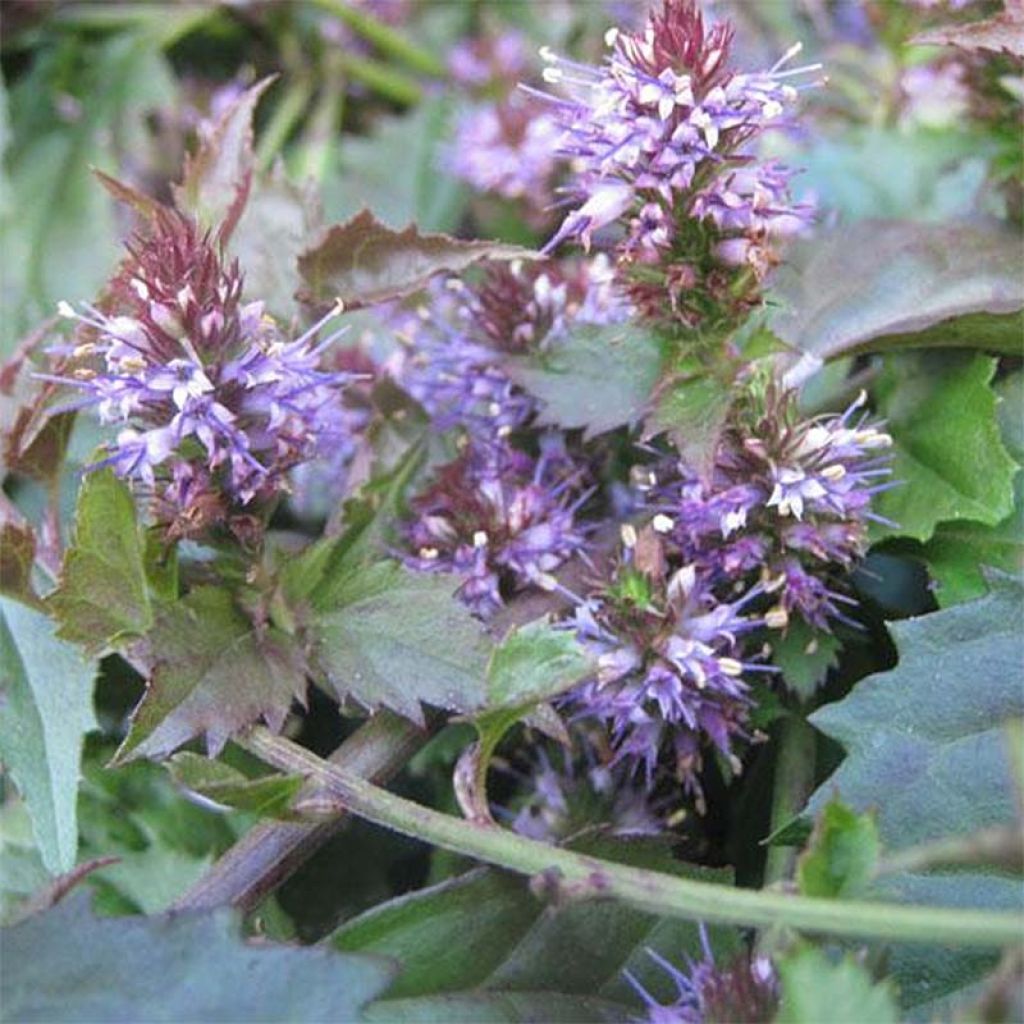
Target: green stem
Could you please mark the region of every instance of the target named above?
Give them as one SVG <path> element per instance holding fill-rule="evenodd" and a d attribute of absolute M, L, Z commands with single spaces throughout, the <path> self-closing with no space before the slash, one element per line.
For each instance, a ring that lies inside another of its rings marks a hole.
<path fill-rule="evenodd" d="M 356 10 L 343 0 L 313 0 L 314 4 L 343 22 L 359 35 L 375 46 L 378 51 L 393 58 L 413 71 L 435 78 L 445 78 L 446 71 L 442 62 L 433 54 L 415 44 L 399 32 L 362 11 Z"/>
<path fill-rule="evenodd" d="M 997 947 L 1020 943 L 1021 920 L 1018 914 L 805 898 L 767 891 L 752 891 L 682 879 L 657 872 L 618 865 L 521 837 L 504 829 L 463 820 L 424 807 L 380 789 L 260 726 L 240 738 L 242 745 L 269 764 L 285 772 L 305 774 L 344 804 L 349 811 L 373 822 L 446 849 L 528 875 L 537 876 L 543 887 L 569 898 L 615 898 L 649 913 L 711 922 L 755 926 L 785 925 L 806 931 L 841 936 L 968 946 Z"/>
<path fill-rule="evenodd" d="M 331 52 L 324 59 L 324 79 L 321 94 L 307 124 L 300 153 L 299 170 L 299 180 L 313 179 L 316 183 L 322 183 L 330 163 L 336 140 L 340 133 L 345 101 L 345 79 L 339 56 Z"/>
<path fill-rule="evenodd" d="M 775 833 L 800 813 L 812 789 L 814 781 L 816 744 L 816 736 L 812 727 L 795 711 L 784 717 L 779 724 L 773 788 L 773 797 L 770 835 Z M 791 879 L 794 873 L 798 852 L 797 848 L 786 846 L 772 846 L 767 851 L 764 878 L 765 885 Z"/>
<path fill-rule="evenodd" d="M 174 905 L 173 910 L 204 911 L 230 905 L 251 911 L 285 881 L 337 833 L 346 818 L 342 810 L 330 821 L 309 824 L 273 821 L 259 823 L 224 854 Z M 392 713 L 382 710 L 362 726 L 331 755 L 330 762 L 351 773 L 381 782 L 388 780 L 400 770 L 426 739 L 427 733 Z"/>
<path fill-rule="evenodd" d="M 349 53 L 339 55 L 339 65 L 350 79 L 361 83 L 388 100 L 404 106 L 415 105 L 422 97 L 422 91 L 419 86 L 413 79 L 384 63 Z"/>

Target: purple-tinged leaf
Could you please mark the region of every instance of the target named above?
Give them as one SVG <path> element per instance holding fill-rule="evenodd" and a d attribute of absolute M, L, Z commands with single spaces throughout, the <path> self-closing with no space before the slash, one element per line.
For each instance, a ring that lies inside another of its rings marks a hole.
<path fill-rule="evenodd" d="M 537 259 L 539 254 L 524 248 L 499 242 L 458 240 L 442 234 L 421 234 L 415 224 L 397 231 L 378 221 L 370 211 L 363 210 L 349 221 L 329 227 L 299 256 L 299 269 L 304 285 L 300 295 L 307 302 L 330 303 L 340 299 L 350 309 L 410 295 L 424 286 L 434 275 L 442 272 L 459 273 L 484 260 Z"/>
<path fill-rule="evenodd" d="M 159 759 L 196 736 L 205 736 L 209 751 L 216 755 L 234 733 L 262 719 L 273 729 L 281 728 L 293 700 L 305 700 L 306 672 L 304 656 L 290 636 L 272 627 L 258 630 L 226 591 L 208 585 L 192 591 L 187 597 L 159 611 L 153 628 L 146 640 L 147 658 L 152 668 L 145 695 L 133 714 L 130 731 L 116 757 L 119 762 L 142 756 Z"/>
<path fill-rule="evenodd" d="M 1005 0 L 1004 11 L 987 19 L 965 23 L 945 25 L 930 29 L 916 35 L 909 41 L 915 45 L 953 46 L 968 51 L 984 51 L 1009 54 L 1018 57 L 1024 57 L 1024 5 L 1018 0 Z"/>
<path fill-rule="evenodd" d="M 1021 353 L 1024 282 L 1020 273 L 1020 238 L 996 224 L 930 224 L 894 221 L 865 221 L 841 227 L 801 249 L 777 276 L 775 292 L 782 308 L 771 325 L 775 333 L 814 366 L 847 355 L 900 348 L 970 347 L 1010 353 Z"/>
<path fill-rule="evenodd" d="M 250 88 L 223 113 L 210 133 L 200 143 L 198 150 L 187 158 L 182 183 L 173 187 L 175 202 L 179 210 L 194 216 L 203 227 L 217 230 L 221 242 L 229 239 L 245 208 L 249 195 L 254 167 L 253 134 L 253 117 L 257 102 L 275 78 L 268 77 Z"/>
<path fill-rule="evenodd" d="M 93 653 L 143 635 L 153 623 L 153 614 L 146 580 L 144 532 L 137 523 L 135 504 L 131 491 L 109 468 L 88 475 L 82 485 L 77 502 L 73 542 L 66 552 L 57 589 L 47 597 L 47 605 L 58 624 L 58 637 L 80 645 Z"/>

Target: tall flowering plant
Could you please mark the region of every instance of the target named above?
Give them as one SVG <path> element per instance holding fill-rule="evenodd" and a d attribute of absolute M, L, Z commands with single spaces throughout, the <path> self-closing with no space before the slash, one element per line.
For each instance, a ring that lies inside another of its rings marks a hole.
<path fill-rule="evenodd" d="M 852 1005 L 862 1018 L 888 1022 L 941 1004 L 961 982 L 985 1019 L 1012 997 L 1020 965 L 1011 957 L 984 983 L 985 951 L 1019 944 L 1019 795 L 1006 768 L 1023 712 L 1020 691 L 1016 565 L 1020 290 L 1016 195 L 1002 119 L 1019 108 L 1020 17 L 1013 6 L 972 23 L 972 5 L 804 4 L 792 19 L 692 0 L 637 4 L 445 5 L 336 1 L 199 12 L 154 4 L 121 20 L 12 6 L 11 25 L 31 25 L 4 54 L 16 148 L 5 162 L 17 208 L 63 173 L 100 123 L 122 176 L 97 175 L 120 208 L 121 263 L 100 269 L 100 218 L 91 269 L 19 239 L 16 288 L 51 311 L 0 366 L 3 490 L 0 496 L 1 862 L 18 867 L 13 887 L 0 885 L 0 919 L 26 917 L 4 934 L 0 997 L 11 1019 L 138 1019 L 142 991 L 151 1016 L 221 1019 L 742 1021 L 825 1019 Z M 181 72 L 182 96 L 216 95 L 178 182 L 155 181 L 161 160 L 118 148 L 196 119 L 147 105 Z M 885 205 L 900 181 L 881 181 L 889 152 L 942 183 L 913 220 Z M 174 71 L 158 51 L 109 126 L 89 66 L 112 91 L 150 38 L 173 40 Z M 246 66 L 215 83 L 204 63 L 212 50 L 284 72 L 245 89 Z M 934 109 L 938 88 L 972 148 L 949 167 Z M 54 195 L 54 212 L 26 218 L 65 242 L 78 224 Z M 837 83 L 771 29 L 799 24 Z M 52 906 L 74 885 L 92 885 L 106 917 L 73 900 Z M 225 903 L 249 914 L 238 929 L 204 915 Z M 864 55 L 858 76 L 842 71 L 851 51 Z M 390 831 L 338 827 L 357 816 Z"/>

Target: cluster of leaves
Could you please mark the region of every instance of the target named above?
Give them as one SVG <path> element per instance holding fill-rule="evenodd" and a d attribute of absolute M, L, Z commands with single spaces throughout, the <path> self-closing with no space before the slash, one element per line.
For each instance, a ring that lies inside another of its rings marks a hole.
<path fill-rule="evenodd" d="M 811 105 L 816 127 L 795 157 L 834 222 L 788 252 L 760 307 L 722 338 L 643 321 L 573 327 L 551 350 L 503 352 L 501 371 L 536 402 L 533 441 L 550 428 L 603 470 L 609 495 L 638 444 L 670 444 L 693 467 L 709 467 L 727 426 L 769 377 L 796 390 L 806 413 L 841 410 L 862 387 L 893 438 L 895 487 L 878 497 L 873 553 L 849 582 L 860 601 L 857 626 L 815 636 L 795 622 L 770 655 L 786 685 L 757 687 L 752 720 L 767 741 L 705 767 L 706 814 L 676 795 L 660 836 L 624 839 L 587 814 L 561 845 L 608 884 L 591 900 L 545 873 L 530 880 L 465 858 L 474 834 L 509 835 L 497 810 L 522 806 L 522 764 L 570 738 L 553 703 L 595 672 L 595 658 L 559 620 L 560 596 L 537 588 L 515 596 L 486 624 L 455 598 L 460 578 L 415 571 L 396 558 L 409 498 L 453 452 L 400 383 L 376 371 L 359 396 L 367 421 L 344 489 L 268 511 L 258 543 L 168 544 L 132 485 L 94 463 L 108 435 L 49 377 L 57 301 L 101 296 L 128 228 L 143 232 L 171 206 L 215 234 L 244 272 L 245 295 L 292 328 L 340 299 L 350 328 L 343 346 L 380 364 L 398 347 L 388 317 L 431 300 L 433 279 L 536 257 L 537 236 L 514 200 L 475 196 L 441 169 L 455 117 L 469 101 L 447 78 L 444 55 L 462 40 L 511 33 L 588 52 L 604 29 L 592 3 L 540 15 L 534 6 L 324 2 L 250 7 L 8 5 L 0 221 L 11 268 L 3 292 L 0 535 L 0 707 L 3 1006 L 17 1020 L 219 1019 L 272 1020 L 632 1020 L 646 1012 L 637 987 L 666 1006 L 680 997 L 658 957 L 684 970 L 688 957 L 747 964 L 754 944 L 733 925 L 766 918 L 717 917 L 713 892 L 686 907 L 645 902 L 625 884 L 632 876 L 730 887 L 818 900 L 816 939 L 796 933 L 784 909 L 755 942 L 774 961 L 775 1021 L 956 1019 L 1011 1004 L 1020 963 L 982 949 L 887 939 L 888 907 L 990 912 L 1004 924 L 1021 911 L 1019 823 L 1024 805 L 1020 613 L 1024 599 L 1024 416 L 1019 181 L 1008 175 L 1005 116 L 991 98 L 957 126 L 916 121 L 890 78 L 961 56 L 982 91 L 986 59 L 1019 94 L 1023 15 L 1011 4 L 987 21 L 949 25 L 869 3 L 873 44 L 829 19 L 803 24 L 802 5 L 737 6 L 738 34 L 770 44 L 798 28 L 836 67 L 858 67 Z M 388 781 L 412 800 L 391 827 L 439 843 L 433 850 L 346 819 L 347 803 L 295 766 L 252 754 L 262 724 L 323 754 L 351 776 Z M 840 940 L 845 899 L 878 912 L 857 940 Z M 559 572 L 570 591 L 596 570 L 575 560 Z M 606 498 L 592 560 L 618 518 Z M 450 812 L 439 836 L 425 807 Z M 517 844 L 492 863 L 515 867 Z"/>

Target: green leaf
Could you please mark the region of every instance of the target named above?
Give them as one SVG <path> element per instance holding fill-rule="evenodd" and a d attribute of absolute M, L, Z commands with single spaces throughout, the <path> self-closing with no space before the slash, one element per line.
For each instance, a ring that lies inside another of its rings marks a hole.
<path fill-rule="evenodd" d="M 5 1017 L 22 1021 L 146 1021 L 223 1020 L 320 1022 L 359 1020 L 361 1007 L 378 994 L 392 977 L 393 969 L 386 961 L 367 956 L 343 955 L 325 950 L 247 943 L 242 937 L 239 920 L 227 912 L 208 916 L 179 915 L 145 918 L 96 918 L 89 909 L 87 899 L 79 896 L 1 933 L 5 967 L 0 982 Z"/>
<path fill-rule="evenodd" d="M 887 351 L 903 347 L 973 347 L 1020 354 L 1022 346 L 1024 287 L 1019 271 L 1020 239 L 999 227 L 972 224 L 930 225 L 896 221 L 873 221 L 844 226 L 801 250 L 777 280 L 777 295 L 782 307 L 771 326 L 781 339 L 819 362 L 869 351 Z"/>
<path fill-rule="evenodd" d="M 989 385 L 996 368 L 995 359 L 972 353 L 930 353 L 907 355 L 889 360 L 877 387 L 880 407 L 894 441 L 893 479 L 900 483 L 876 499 L 876 511 L 898 525 L 878 528 L 876 536 L 906 536 L 928 542 L 939 523 L 952 520 L 967 520 L 995 526 L 1013 511 L 1013 480 L 1018 468 L 1002 443 L 996 415 L 996 397 Z"/>
<path fill-rule="evenodd" d="M 386 555 L 395 521 L 399 516 L 405 492 L 422 467 L 425 459 L 424 444 L 414 442 L 390 472 L 374 477 L 352 498 L 344 503 L 341 518 L 346 530 L 339 536 L 326 538 L 310 546 L 297 556 L 288 557 L 281 569 L 281 589 L 286 600 L 293 603 L 305 600 L 327 578 L 362 563 L 368 563 Z"/>
<path fill-rule="evenodd" d="M 314 243 L 298 256 L 298 267 L 304 286 L 301 297 L 306 301 L 328 303 L 340 300 L 348 308 L 356 308 L 409 295 L 419 290 L 436 274 L 443 272 L 458 273 L 484 260 L 532 259 L 538 255 L 527 249 L 498 242 L 464 241 L 440 234 L 421 234 L 417 225 L 410 224 L 400 232 L 382 223 L 368 210 L 364 210 L 350 220 L 325 229 Z"/>
<path fill-rule="evenodd" d="M 549 1024 L 620 1024 L 624 1019 L 622 1005 L 585 995 L 571 996 L 552 991 L 524 992 L 503 992 L 443 994 L 413 999 L 387 1000 L 371 1004 L 364 1013 L 364 1019 L 375 1024 L 437 1024 L 442 1021 L 446 1024 L 533 1024 L 539 1020 Z"/>
<path fill-rule="evenodd" d="M 231 845 L 241 824 L 234 815 L 210 809 L 183 795 L 163 768 L 145 760 L 112 769 L 103 766 L 112 752 L 107 745 L 91 745 L 84 760 L 84 777 L 79 796 L 80 857 L 115 856 L 118 861 L 92 874 L 89 885 L 96 891 L 96 911 L 109 914 L 158 913 L 168 908 L 199 880 L 217 857 Z"/>
<path fill-rule="evenodd" d="M 876 808 L 878 831 L 885 849 L 894 849 L 1009 824 L 1016 820 L 1016 797 L 1004 735 L 1005 722 L 1024 717 L 1024 643 L 1018 625 L 1024 590 L 1019 581 L 993 576 L 990 594 L 978 600 L 890 626 L 901 659 L 896 669 L 862 679 L 845 699 L 817 710 L 809 721 L 847 749 L 847 759 L 810 800 L 809 811 L 816 814 L 836 793 L 857 813 Z M 915 901 L 926 893 L 927 902 L 1015 909 L 1021 906 L 1020 884 L 1009 878 L 965 870 L 888 878 L 872 889 L 872 894 Z M 924 1003 L 973 980 L 991 961 L 983 955 L 897 947 L 891 960 L 905 998 Z"/>
<path fill-rule="evenodd" d="M 810 802 L 815 813 L 837 788 L 844 802 L 855 809 L 879 808 L 878 827 L 885 846 L 896 848 L 1012 822 L 1016 808 L 1002 736 L 1003 722 L 1024 715 L 1024 641 L 1018 628 L 1024 588 L 1017 580 L 1000 576 L 993 579 L 991 593 L 979 600 L 889 626 L 901 657 L 897 668 L 862 679 L 846 698 L 815 711 L 809 721 L 845 747 L 848 758 Z"/>
<path fill-rule="evenodd" d="M 660 919 L 610 901 L 543 906 L 524 881 L 492 869 L 479 869 L 381 905 L 344 924 L 331 941 L 343 951 L 376 953 L 397 959 L 402 971 L 384 999 L 370 1009 L 371 1020 L 448 1020 L 448 1012 L 472 1013 L 474 1021 L 535 1020 L 597 1020 L 617 1011 L 611 1019 L 626 1020 L 640 1011 L 638 999 L 622 974 L 627 968 L 649 992 L 669 1003 L 675 997 L 674 984 L 648 953 L 649 948 L 685 969 L 686 955 L 701 957 L 698 929 L 693 923 Z M 672 859 L 666 844 L 655 840 L 601 841 L 593 852 L 621 862 L 704 878 L 719 877 L 724 873 L 691 868 Z M 712 929 L 716 949 L 726 955 L 737 946 L 733 931 Z"/>
<path fill-rule="evenodd" d="M 179 752 L 170 759 L 167 766 L 173 779 L 180 785 L 216 803 L 267 817 L 291 818 L 291 804 L 306 780 L 298 775 L 273 775 L 251 778 L 227 764 L 188 752 Z"/>
<path fill-rule="evenodd" d="M 523 626 L 512 629 L 493 651 L 487 671 L 483 708 L 473 717 L 480 739 L 464 752 L 455 775 L 456 795 L 465 814 L 474 820 L 491 821 L 486 784 L 490 761 L 498 744 L 509 729 L 544 702 L 562 694 L 591 674 L 596 666 L 596 659 L 578 642 L 571 630 L 554 628 L 545 620 L 536 620 Z M 559 727 L 564 728 L 556 713 L 549 708 Z"/>
<path fill-rule="evenodd" d="M 424 231 L 453 231 L 458 228 L 469 193 L 468 188 L 452 175 L 438 172 L 442 142 L 449 134 L 451 103 L 446 97 L 427 99 L 406 115 L 383 116 L 375 120 L 372 134 L 366 137 L 346 135 L 342 140 L 336 172 L 326 178 L 323 189 L 325 215 L 328 221 L 339 221 L 353 216 L 364 208 L 372 209 L 386 224 L 397 225 L 415 222 Z"/>
<path fill-rule="evenodd" d="M 802 946 L 779 963 L 781 983 L 781 1005 L 775 1020 L 776 1024 L 821 1024 L 824 1020 L 834 1024 L 897 1024 L 899 1017 L 892 993 L 887 984 L 875 984 L 862 966 L 849 955 L 833 962 L 823 951 L 810 946 Z"/>
<path fill-rule="evenodd" d="M 133 714 L 130 731 L 118 753 L 118 761 L 141 756 L 157 759 L 196 736 L 205 735 L 209 750 L 215 755 L 235 732 L 263 718 L 274 730 L 281 727 L 293 700 L 304 698 L 306 685 L 305 660 L 290 636 L 270 626 L 258 632 L 227 592 L 211 586 L 195 588 L 186 598 L 161 610 L 146 643 L 153 668 L 145 696 Z"/>
<path fill-rule="evenodd" d="M 363 567 L 343 564 L 312 593 L 316 616 L 310 627 L 314 661 L 340 696 L 350 696 L 368 707 L 385 706 L 417 722 L 423 721 L 422 703 L 455 711 L 470 711 L 482 705 L 490 645 L 479 622 L 453 596 L 458 582 L 451 577 L 417 574 L 389 561 Z"/>
<path fill-rule="evenodd" d="M 194 216 L 204 227 L 217 230 L 220 240 L 224 242 L 231 236 L 246 206 L 251 185 L 254 165 L 253 136 L 253 115 L 259 99 L 274 79 L 266 78 L 243 93 L 220 117 L 211 132 L 202 139 L 196 152 L 186 158 L 184 174 L 181 184 L 173 187 L 175 202 L 179 209 Z"/>
<path fill-rule="evenodd" d="M 506 709 L 516 710 L 526 708 L 559 695 L 586 677 L 595 667 L 594 659 L 580 644 L 571 630 L 555 628 L 546 621 L 538 620 L 512 630 L 493 651 L 487 670 L 484 710 L 487 714 Z"/>
<path fill-rule="evenodd" d="M 771 640 L 773 664 L 782 670 L 785 686 L 800 697 L 806 699 L 812 696 L 825 681 L 829 670 L 837 665 L 839 651 L 842 645 L 837 636 L 813 628 L 800 618 L 794 616 L 789 622 L 784 632 Z"/>
<path fill-rule="evenodd" d="M 58 588 L 47 598 L 47 604 L 59 624 L 58 635 L 63 639 L 77 643 L 94 652 L 109 646 L 117 646 L 146 633 L 153 623 L 153 612 L 148 591 L 144 561 L 145 536 L 136 519 L 135 501 L 130 490 L 109 468 L 88 474 L 80 490 L 76 510 L 73 542 L 65 555 Z"/>
<path fill-rule="evenodd" d="M 5 262 L 0 304 L 3 309 L 0 351 L 7 352 L 16 339 L 53 312 L 59 300 L 79 301 L 95 296 L 115 264 L 120 233 L 112 202 L 91 178 L 91 164 L 114 170 L 123 151 L 144 151 L 141 135 L 144 116 L 151 109 L 174 105 L 174 79 L 158 51 L 159 41 L 143 33 L 125 33 L 98 44 L 85 45 L 81 39 L 69 38 L 65 45 L 40 49 L 29 74 L 23 76 L 10 93 L 11 138 L 7 200 L 0 225 Z M 63 95 L 77 106 L 78 115 L 71 124 L 57 116 L 53 96 Z"/>
<path fill-rule="evenodd" d="M 648 421 L 647 431 L 651 436 L 666 431 L 684 460 L 703 476 L 709 473 L 735 396 L 734 390 L 727 384 L 710 375 L 705 377 L 685 379 L 670 383 L 658 394 L 652 416 Z"/>
<path fill-rule="evenodd" d="M 960 125 L 936 129 L 927 126 L 844 124 L 842 132 L 813 133 L 806 144 L 794 146 L 777 139 L 787 164 L 801 168 L 800 188 L 819 195 L 826 210 L 839 212 L 842 222 L 879 218 L 944 223 L 976 216 L 979 192 L 983 189 L 993 148 L 992 141 L 960 120 Z M 875 101 L 865 95 L 865 105 Z"/>
<path fill-rule="evenodd" d="M 986 592 L 988 586 L 981 567 L 987 566 L 1011 573 L 1024 573 L 1024 473 L 1018 472 L 1014 484 L 1014 509 L 1008 518 L 994 526 L 968 521 L 939 524 L 932 538 L 921 551 L 936 582 L 935 595 L 940 606 L 945 607 L 977 597 Z M 1017 372 L 1002 379 L 994 387 L 999 403 L 996 409 L 1004 445 L 1019 465 L 1024 464 L 1024 374 Z"/>
<path fill-rule="evenodd" d="M 861 895 L 873 877 L 879 857 L 880 845 L 877 826 L 871 813 L 857 814 L 835 797 L 819 813 L 808 847 L 800 856 L 797 867 L 797 879 L 800 891 L 803 895 L 827 898 L 846 897 L 855 898 Z"/>
<path fill-rule="evenodd" d="M 76 805 L 83 736 L 94 727 L 92 688 L 97 666 L 77 649 L 59 639 L 52 622 L 42 613 L 0 596 L 0 675 L 6 684 L 0 722 L 0 754 L 28 807 L 38 845 L 46 868 L 53 874 L 69 871 L 75 863 L 78 840 Z"/>
<path fill-rule="evenodd" d="M 567 429 L 584 428 L 587 436 L 595 436 L 625 424 L 639 420 L 650 400 L 661 368 L 662 354 L 659 341 L 648 329 L 629 324 L 580 325 L 544 354 L 507 360 L 504 367 L 511 378 L 543 402 L 541 421 L 558 425 Z"/>

